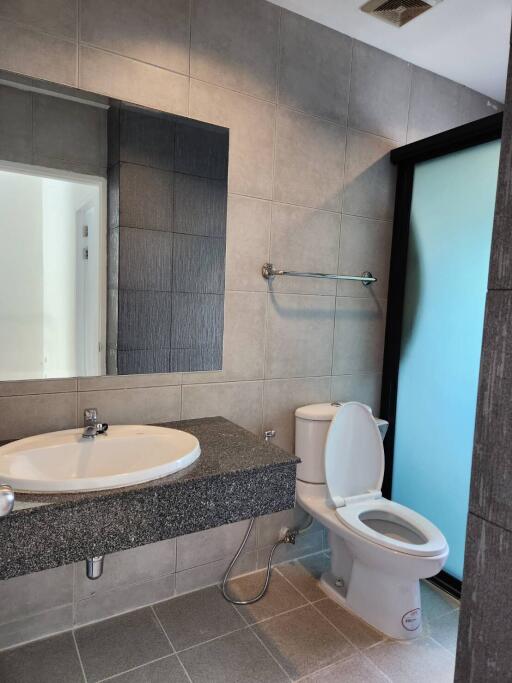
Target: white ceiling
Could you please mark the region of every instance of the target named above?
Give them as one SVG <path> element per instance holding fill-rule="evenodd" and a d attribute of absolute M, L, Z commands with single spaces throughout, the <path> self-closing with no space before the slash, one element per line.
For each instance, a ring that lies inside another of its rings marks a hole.
<path fill-rule="evenodd" d="M 511 20 L 512 0 L 443 0 L 432 9 L 400 28 L 396 28 L 358 10 L 365 0 L 272 0 L 272 2 L 402 58 L 414 64 L 468 86 L 501 102 L 504 100 Z"/>

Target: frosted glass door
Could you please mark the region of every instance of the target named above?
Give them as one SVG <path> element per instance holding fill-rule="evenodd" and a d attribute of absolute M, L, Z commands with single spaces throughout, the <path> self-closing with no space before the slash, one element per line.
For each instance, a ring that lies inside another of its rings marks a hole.
<path fill-rule="evenodd" d="M 462 580 L 464 548 L 483 323 L 500 148 L 500 141 L 494 141 L 418 164 L 415 168 L 408 253 L 400 364 L 399 368 L 392 490 L 393 499 L 418 511 L 438 526 L 445 535 L 451 548 L 445 571 Z"/>

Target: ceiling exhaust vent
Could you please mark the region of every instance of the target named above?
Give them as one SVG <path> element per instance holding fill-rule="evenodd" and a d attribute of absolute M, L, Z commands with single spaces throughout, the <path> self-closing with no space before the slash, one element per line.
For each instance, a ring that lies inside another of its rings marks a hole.
<path fill-rule="evenodd" d="M 396 26 L 400 27 L 429 10 L 441 0 L 370 0 L 361 7 L 362 11 Z"/>

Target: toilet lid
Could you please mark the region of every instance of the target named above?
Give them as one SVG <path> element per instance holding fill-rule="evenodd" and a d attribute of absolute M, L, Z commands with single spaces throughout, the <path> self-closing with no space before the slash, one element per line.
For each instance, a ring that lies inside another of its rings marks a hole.
<path fill-rule="evenodd" d="M 325 453 L 326 483 L 332 500 L 361 495 L 373 490 L 380 491 L 384 472 L 384 453 L 381 435 L 369 408 L 360 403 L 350 402 L 341 406 L 331 423 L 326 440 Z"/>

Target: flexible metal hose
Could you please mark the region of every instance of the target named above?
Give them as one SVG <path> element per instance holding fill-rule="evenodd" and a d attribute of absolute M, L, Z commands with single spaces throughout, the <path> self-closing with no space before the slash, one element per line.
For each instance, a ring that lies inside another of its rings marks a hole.
<path fill-rule="evenodd" d="M 261 590 L 255 597 L 245 600 L 236 600 L 229 595 L 227 588 L 227 584 L 231 572 L 247 542 L 255 522 L 255 517 L 251 518 L 248 528 L 240 545 L 235 555 L 231 561 L 224 576 L 221 587 L 224 598 L 232 604 L 239 605 L 245 605 L 252 604 L 260 600 L 267 592 L 271 576 L 273 555 L 278 546 L 282 544 L 290 543 L 294 544 L 297 536 L 309 529 L 313 522 L 313 518 L 308 514 L 308 522 L 304 527 L 297 529 L 287 530 L 284 536 L 273 545 L 269 554 L 267 565 L 266 574 L 263 586 Z"/>

